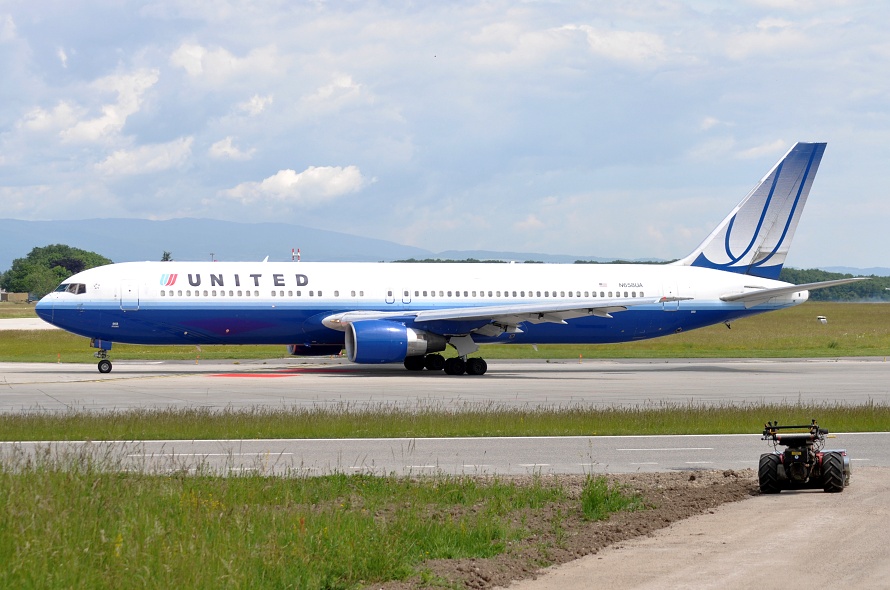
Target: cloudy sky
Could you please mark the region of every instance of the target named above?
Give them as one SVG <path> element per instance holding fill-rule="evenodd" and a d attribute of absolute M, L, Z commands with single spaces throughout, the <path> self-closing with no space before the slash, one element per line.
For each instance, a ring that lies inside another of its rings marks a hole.
<path fill-rule="evenodd" d="M 169 2 L 0 0 L 0 217 L 35 220 L 110 217 L 168 218 L 203 217 L 239 221 L 280 221 L 386 239 L 433 250 L 486 249 L 629 258 L 683 256 L 693 249 L 795 141 L 825 141 L 829 144 L 787 262 L 794 266 L 889 266 L 890 184 L 890 4 L 819 0 L 519 2 L 515 1 L 406 3 L 191 0 Z"/>

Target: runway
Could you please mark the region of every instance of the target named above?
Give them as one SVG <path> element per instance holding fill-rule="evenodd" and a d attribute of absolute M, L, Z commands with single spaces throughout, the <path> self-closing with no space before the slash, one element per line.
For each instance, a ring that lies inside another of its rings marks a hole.
<path fill-rule="evenodd" d="M 359 473 L 381 475 L 529 475 L 588 474 L 685 471 L 708 469 L 729 470 L 756 469 L 760 455 L 773 449 L 756 434 L 741 435 L 509 437 L 395 439 L 337 439 L 211 440 L 0 443 L 0 458 L 8 460 L 16 454 L 64 457 L 86 453 L 122 469 L 164 473 L 200 470 L 225 475 L 252 472 L 267 475 L 325 475 L 333 473 Z M 854 471 L 860 466 L 890 468 L 890 433 L 840 433 L 826 441 L 826 449 L 846 449 Z"/>
<path fill-rule="evenodd" d="M 270 360 L 170 362 L 115 361 L 113 373 L 100 375 L 94 364 L 0 363 L 0 412 L 81 410 L 92 411 L 179 407 L 222 408 L 396 405 L 407 407 L 436 404 L 452 408 L 460 404 L 492 404 L 521 407 L 586 405 L 603 407 L 678 404 L 713 405 L 731 403 L 884 403 L 890 400 L 890 364 L 882 357 L 827 359 L 663 359 L 555 361 L 489 361 L 489 372 L 483 376 L 450 376 L 443 373 L 409 372 L 399 365 L 354 365 L 341 358 L 314 360 L 291 358 Z"/>

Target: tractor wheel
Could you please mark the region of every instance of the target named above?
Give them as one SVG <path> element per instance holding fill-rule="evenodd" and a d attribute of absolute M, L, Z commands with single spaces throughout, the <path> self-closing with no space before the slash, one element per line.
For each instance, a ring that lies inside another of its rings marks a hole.
<path fill-rule="evenodd" d="M 824 491 L 831 493 L 842 492 L 844 488 L 844 482 L 843 457 L 838 453 L 830 452 L 824 454 L 822 460 L 822 481 Z"/>
<path fill-rule="evenodd" d="M 778 472 L 779 456 L 773 453 L 761 454 L 759 463 L 758 474 L 759 486 L 761 493 L 766 494 L 780 493 L 781 489 Z"/>

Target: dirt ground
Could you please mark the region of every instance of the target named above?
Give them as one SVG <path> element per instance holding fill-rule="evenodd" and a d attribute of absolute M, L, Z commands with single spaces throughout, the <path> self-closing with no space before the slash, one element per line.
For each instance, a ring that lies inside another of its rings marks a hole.
<path fill-rule="evenodd" d="M 583 520 L 577 500 L 585 480 L 585 476 L 559 476 L 560 483 L 570 491 L 571 499 L 563 506 L 551 506 L 547 509 L 524 515 L 526 526 L 535 533 L 532 537 L 512 545 L 501 555 L 486 559 L 433 560 L 423 564 L 424 575 L 405 581 L 370 586 L 384 590 L 409 590 L 440 587 L 453 588 L 485 589 L 507 585 L 514 581 L 534 577 L 543 567 L 566 563 L 597 552 L 606 547 L 634 538 L 648 535 L 677 521 L 712 511 L 722 504 L 740 500 L 759 494 L 755 476 L 752 470 L 730 471 L 701 471 L 677 473 L 644 473 L 609 476 L 609 480 L 624 485 L 640 494 L 648 510 L 617 513 L 606 521 L 594 522 Z"/>

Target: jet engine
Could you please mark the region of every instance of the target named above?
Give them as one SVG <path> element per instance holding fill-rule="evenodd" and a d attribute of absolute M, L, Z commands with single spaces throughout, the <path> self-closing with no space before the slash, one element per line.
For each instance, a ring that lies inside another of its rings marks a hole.
<path fill-rule="evenodd" d="M 400 362 L 409 356 L 419 356 L 444 350 L 447 344 L 446 338 L 440 335 L 409 328 L 400 323 L 387 320 L 363 320 L 351 323 L 345 333 L 345 346 L 348 359 L 353 362 L 365 364 L 379 364 Z"/>

